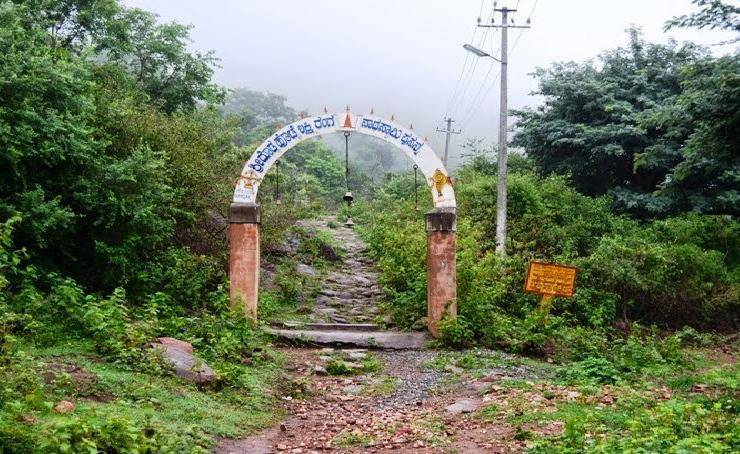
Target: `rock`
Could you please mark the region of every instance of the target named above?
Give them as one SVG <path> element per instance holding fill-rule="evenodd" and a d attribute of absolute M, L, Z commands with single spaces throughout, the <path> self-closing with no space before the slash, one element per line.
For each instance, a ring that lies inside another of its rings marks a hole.
<path fill-rule="evenodd" d="M 271 290 L 276 288 L 275 280 L 276 272 L 265 268 L 261 268 L 260 284 L 260 288 L 266 290 Z"/>
<path fill-rule="evenodd" d="M 316 365 L 318 366 L 314 366 L 312 370 L 314 374 L 319 375 L 328 375 L 328 373 L 326 369 L 324 367 L 320 366 Z"/>
<path fill-rule="evenodd" d="M 493 372 L 486 375 L 479 380 L 488 383 L 501 380 L 504 376 L 504 375 L 498 372 Z"/>
<path fill-rule="evenodd" d="M 53 409 L 56 413 L 63 414 L 69 413 L 75 410 L 75 404 L 69 401 L 63 400 L 59 402 L 53 407 Z"/>
<path fill-rule="evenodd" d="M 321 350 L 318 351 L 323 354 L 329 354 L 334 353 L 335 349 L 333 348 L 327 347 L 319 349 Z"/>
<path fill-rule="evenodd" d="M 444 369 L 445 369 L 445 371 L 451 372 L 456 374 L 460 374 L 464 373 L 464 369 L 461 368 L 453 365 L 451 364 L 447 364 Z"/>
<path fill-rule="evenodd" d="M 317 275 L 317 271 L 312 267 L 306 264 L 302 263 L 297 263 L 295 267 L 295 271 L 299 274 L 301 274 L 311 276 L 315 276 Z"/>
<path fill-rule="evenodd" d="M 338 262 L 341 258 L 337 253 L 331 246 L 327 244 L 322 242 L 319 247 L 319 252 L 322 257 L 326 260 L 330 262 Z"/>
<path fill-rule="evenodd" d="M 19 418 L 21 422 L 25 424 L 30 425 L 36 424 L 37 420 L 37 419 L 34 415 L 26 414 L 22 414 Z"/>
<path fill-rule="evenodd" d="M 347 355 L 348 358 L 352 360 L 361 360 L 366 358 L 367 357 L 367 353 L 361 352 L 349 352 Z"/>
<path fill-rule="evenodd" d="M 477 403 L 474 399 L 464 398 L 458 400 L 452 404 L 445 407 L 446 413 L 451 416 L 457 415 L 463 413 L 471 413 L 477 409 Z"/>
<path fill-rule="evenodd" d="M 163 357 L 173 365 L 176 375 L 198 384 L 203 384 L 212 382 L 216 377 L 215 372 L 206 364 L 191 353 L 182 350 L 171 345 L 159 343 L 152 343 L 151 346 L 161 352 Z"/>
<path fill-rule="evenodd" d="M 184 352 L 192 354 L 193 352 L 193 346 L 188 342 L 183 341 L 170 337 L 158 337 L 157 342 L 164 345 L 167 345 L 180 350 Z"/>

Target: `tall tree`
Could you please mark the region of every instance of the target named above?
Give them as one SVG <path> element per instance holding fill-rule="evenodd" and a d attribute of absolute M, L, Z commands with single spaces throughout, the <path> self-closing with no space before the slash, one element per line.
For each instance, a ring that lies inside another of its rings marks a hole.
<path fill-rule="evenodd" d="M 173 22 L 160 24 L 155 14 L 136 8 L 126 8 L 117 0 L 14 0 L 18 6 L 17 11 L 23 13 L 23 22 L 26 27 L 39 29 L 46 32 L 46 40 L 53 49 L 64 49 L 99 65 L 109 65 L 126 72 L 165 112 L 184 111 L 193 111 L 199 102 L 212 103 L 223 101 L 223 91 L 211 80 L 218 61 L 212 53 L 191 52 L 188 48 L 190 27 Z"/>
<path fill-rule="evenodd" d="M 672 202 L 667 198 L 654 193 L 671 169 L 681 160 L 680 146 L 686 134 L 665 135 L 659 128 L 646 127 L 645 120 L 653 110 L 673 105 L 682 91 L 682 67 L 706 57 L 706 51 L 690 43 L 679 45 L 674 40 L 664 45 L 645 42 L 638 28 L 629 29 L 629 45 L 601 54 L 598 63 L 560 63 L 546 69 L 538 69 L 534 75 L 539 78 L 539 94 L 545 97 L 545 103 L 536 109 L 526 109 L 513 112 L 519 121 L 513 144 L 523 146 L 544 173 L 568 173 L 579 190 L 590 195 L 612 194 L 621 208 L 644 214 L 655 214 L 669 211 Z"/>

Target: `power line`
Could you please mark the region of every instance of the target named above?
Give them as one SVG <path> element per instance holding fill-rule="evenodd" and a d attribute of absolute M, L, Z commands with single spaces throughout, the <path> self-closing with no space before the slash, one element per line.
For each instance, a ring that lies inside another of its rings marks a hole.
<path fill-rule="evenodd" d="M 482 105 L 484 100 L 487 99 L 497 80 L 500 75 L 500 69 L 486 90 L 482 98 L 478 98 L 477 101 L 465 115 L 461 117 L 462 119 L 460 124 L 465 127 Z M 522 28 L 516 38 L 509 52 L 512 55 L 523 33 L 525 28 Z M 530 22 L 539 0 L 535 0 L 528 16 L 527 22 Z"/>
<path fill-rule="evenodd" d="M 453 93 L 447 105 L 445 113 L 445 117 L 447 117 L 454 101 L 457 95 L 459 88 L 461 82 L 467 66 L 470 56 L 470 55 L 466 53 L 464 62 L 460 72 L 460 74 L 453 90 Z M 470 42 L 474 42 L 478 30 L 478 26 L 474 27 Z M 482 15 L 485 0 L 481 0 L 478 18 Z"/>
<path fill-rule="evenodd" d="M 463 80 L 463 85 L 459 95 L 448 111 L 448 117 L 454 115 L 461 106 L 461 103 L 465 101 L 465 97 L 473 77 L 477 68 L 478 59 L 474 59 L 473 64 L 469 69 Z M 485 47 L 486 40 L 489 32 L 488 27 L 483 33 L 477 45 Z M 490 22 L 491 18 L 494 16 L 492 11 L 486 20 L 486 23 Z M 478 18 L 478 22 L 480 25 L 480 15 Z"/>

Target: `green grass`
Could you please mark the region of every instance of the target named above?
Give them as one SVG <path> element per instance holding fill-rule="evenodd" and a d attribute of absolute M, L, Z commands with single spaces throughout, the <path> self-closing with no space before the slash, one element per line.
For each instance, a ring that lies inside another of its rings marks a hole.
<path fill-rule="evenodd" d="M 351 432 L 345 430 L 333 438 L 332 443 L 333 447 L 342 448 L 366 447 L 376 442 L 374 437 L 368 434 L 362 433 L 356 430 Z"/>
<path fill-rule="evenodd" d="M 504 411 L 492 408 L 481 413 L 483 417 L 504 416 L 509 424 L 516 425 L 561 421 L 566 424 L 563 435 L 550 438 L 535 437 L 534 452 L 701 452 L 707 453 L 736 451 L 740 445 L 740 434 L 737 429 L 740 418 L 740 402 L 738 398 L 738 382 L 740 378 L 740 369 L 737 364 L 720 364 L 706 359 L 706 355 L 699 355 L 692 368 L 675 365 L 656 368 L 630 380 L 607 386 L 594 386 L 592 382 L 571 384 L 570 388 L 581 392 L 582 397 L 575 401 L 556 401 L 556 411 L 530 411 L 524 398 L 518 398 Z M 605 392 L 614 398 L 613 404 L 605 405 L 597 398 Z"/>
<path fill-rule="evenodd" d="M 38 376 L 41 387 L 15 401 L 0 405 L 0 448 L 5 435 L 14 433 L 26 437 L 31 445 L 41 446 L 50 434 L 59 433 L 67 426 L 88 427 L 85 437 L 95 432 L 100 437 L 112 421 L 124 421 L 154 427 L 165 436 L 174 439 L 183 438 L 182 447 L 210 447 L 213 436 L 239 437 L 270 425 L 282 416 L 276 411 L 270 390 L 277 383 L 280 372 L 277 365 L 262 365 L 258 368 L 242 367 L 241 389 L 200 389 L 195 385 L 173 376 L 158 376 L 132 371 L 104 361 L 86 343 L 72 342 L 50 348 L 28 348 L 22 366 L 27 373 Z M 61 399 L 72 401 L 76 407 L 72 412 L 62 415 L 55 413 L 50 408 Z M 77 368 L 71 373 L 63 371 L 70 366 Z M 81 370 L 85 380 L 80 381 Z"/>
<path fill-rule="evenodd" d="M 394 377 L 388 376 L 383 376 L 379 381 L 366 385 L 363 390 L 363 395 L 374 396 L 384 396 L 392 394 L 396 389 L 398 385 L 398 379 Z"/>
<path fill-rule="evenodd" d="M 505 369 L 518 366 L 525 366 L 530 370 L 532 377 L 547 377 L 553 375 L 555 368 L 552 364 L 526 357 L 510 355 L 495 351 L 473 349 L 462 352 L 442 352 L 434 359 L 425 363 L 425 366 L 433 369 L 444 370 L 449 366 L 457 367 L 462 369 L 467 373 L 475 377 L 480 377 L 494 369 Z"/>

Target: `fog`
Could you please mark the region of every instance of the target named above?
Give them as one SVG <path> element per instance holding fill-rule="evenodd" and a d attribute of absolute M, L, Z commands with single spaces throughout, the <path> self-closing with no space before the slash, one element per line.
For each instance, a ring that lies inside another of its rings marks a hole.
<path fill-rule="evenodd" d="M 443 153 L 444 135 L 436 132 L 446 114 L 452 116 L 463 133 L 453 137 L 451 154 L 456 154 L 466 137 L 481 137 L 493 142 L 498 135 L 498 63 L 491 67 L 492 60 L 475 57 L 461 49 L 475 33 L 474 44 L 498 56 L 501 32 L 474 27 L 480 10 L 483 22 L 487 22 L 493 7 L 493 1 L 467 0 L 380 0 L 365 2 L 344 0 L 282 1 L 172 0 L 128 0 L 124 3 L 158 13 L 161 20 L 192 24 L 192 49 L 200 51 L 213 50 L 221 61 L 215 80 L 224 86 L 274 92 L 286 96 L 291 107 L 314 113 L 324 109 L 341 110 L 348 104 L 354 111 L 377 113 L 413 126 L 421 135 L 427 136 L 436 152 Z M 540 100 L 531 94 L 537 83 L 528 74 L 555 61 L 584 60 L 627 42 L 626 28 L 633 24 L 640 26 L 649 41 L 688 40 L 707 45 L 715 54 L 733 51 L 732 46 L 714 45 L 735 36 L 723 32 L 688 30 L 662 31 L 665 20 L 694 10 L 689 0 L 499 0 L 498 6 L 518 7 L 513 16 L 518 26 L 531 16 L 531 30 L 510 30 L 509 108 L 537 105 Z"/>

